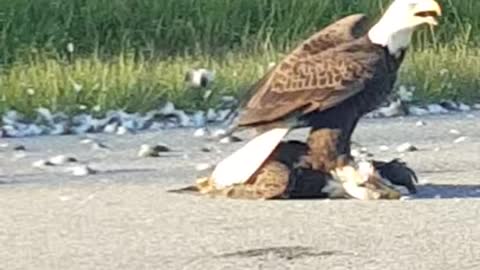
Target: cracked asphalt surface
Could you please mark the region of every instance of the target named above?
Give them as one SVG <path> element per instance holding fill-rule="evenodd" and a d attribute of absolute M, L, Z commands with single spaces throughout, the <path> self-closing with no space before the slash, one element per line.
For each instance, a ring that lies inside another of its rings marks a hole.
<path fill-rule="evenodd" d="M 354 140 L 366 147 L 378 159 L 402 158 L 417 172 L 421 182 L 418 195 L 409 200 L 396 201 L 316 200 L 269 201 L 245 201 L 210 198 L 167 192 L 191 183 L 198 175 L 194 167 L 201 163 L 215 163 L 245 143 L 221 144 L 192 136 L 193 130 L 170 130 L 121 136 L 93 134 L 110 149 L 95 150 L 88 144 L 79 143 L 85 136 L 42 137 L 18 139 L 0 139 L 0 265 L 0 269 L 387 269 L 480 269 L 480 113 L 476 113 L 421 117 L 427 126 L 415 126 L 419 118 L 367 119 L 361 122 L 354 135 Z M 99 172 L 87 177 L 73 177 L 62 167 L 43 169 L 33 168 L 32 162 L 59 154 L 70 154 Z M 157 158 L 139 158 L 136 154 L 142 143 L 167 143 L 174 151 Z M 394 148 L 407 141 L 418 147 L 419 151 L 399 154 Z M 25 145 L 25 153 L 11 150 L 15 145 Z M 304 131 L 297 131 L 289 137 L 302 138 Z M 204 146 L 211 147 L 211 152 L 202 152 Z M 380 149 L 382 145 L 391 148 L 387 152 Z M 458 137 L 465 137 L 455 144 Z"/>

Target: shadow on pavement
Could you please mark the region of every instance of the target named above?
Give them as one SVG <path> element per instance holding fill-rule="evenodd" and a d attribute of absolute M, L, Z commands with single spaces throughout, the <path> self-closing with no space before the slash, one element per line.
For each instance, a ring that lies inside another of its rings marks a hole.
<path fill-rule="evenodd" d="M 428 185 L 418 185 L 417 187 L 418 193 L 411 197 L 415 199 L 442 199 L 465 198 L 480 198 L 480 185 L 442 185 L 430 184 Z"/>

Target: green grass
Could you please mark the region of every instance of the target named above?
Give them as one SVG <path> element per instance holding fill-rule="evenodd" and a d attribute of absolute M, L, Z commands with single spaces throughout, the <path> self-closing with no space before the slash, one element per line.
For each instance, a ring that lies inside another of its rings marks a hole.
<path fill-rule="evenodd" d="M 104 111 L 110 109 L 123 108 L 129 111 L 144 111 L 157 107 L 168 99 L 184 109 L 201 109 L 213 105 L 222 94 L 238 95 L 264 73 L 269 62 L 275 61 L 299 41 L 339 17 L 356 12 L 364 12 L 376 17 L 389 1 L 379 0 L 170 0 L 0 0 L 0 112 L 13 108 L 28 113 L 39 106 L 72 113 L 82 110 Z M 429 101 L 450 98 L 473 102 L 480 99 L 480 34 L 480 19 L 476 14 L 480 7 L 479 0 L 441 1 L 445 13 L 441 25 L 434 33 L 427 30 L 421 31 L 415 36 L 414 45 L 402 70 L 399 83 L 415 86 L 418 101 Z M 214 97 L 208 104 L 204 103 L 198 90 L 190 89 L 183 83 L 184 71 L 195 67 L 207 67 L 216 70 L 217 79 L 213 87 Z M 72 55 L 66 49 L 69 42 L 76 48 Z"/>

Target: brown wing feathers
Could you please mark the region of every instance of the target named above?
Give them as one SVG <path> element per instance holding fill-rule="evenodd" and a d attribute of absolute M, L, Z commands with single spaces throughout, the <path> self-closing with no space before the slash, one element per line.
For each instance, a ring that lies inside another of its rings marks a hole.
<path fill-rule="evenodd" d="M 361 65 L 351 61 L 344 60 L 344 56 L 333 53 L 327 53 L 332 47 L 355 39 L 366 33 L 366 17 L 362 15 L 353 15 L 342 19 L 325 28 L 304 42 L 294 50 L 281 62 L 268 73 L 249 91 L 250 98 L 242 109 L 238 124 L 240 126 L 256 125 L 279 120 L 291 114 L 316 105 L 334 103 L 339 96 L 345 97 L 346 93 L 339 94 L 334 91 L 344 89 L 347 82 L 350 93 L 355 93 L 355 89 L 362 85 L 355 85 L 356 81 L 361 73 Z"/>

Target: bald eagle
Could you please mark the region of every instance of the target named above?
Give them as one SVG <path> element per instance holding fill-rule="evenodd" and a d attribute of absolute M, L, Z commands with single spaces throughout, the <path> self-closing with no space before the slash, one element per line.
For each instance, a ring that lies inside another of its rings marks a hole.
<path fill-rule="evenodd" d="M 366 15 L 358 14 L 346 17 L 330 25 L 303 42 L 272 69 L 250 89 L 233 123 L 233 127 L 229 133 L 248 128 L 256 129 L 260 134 L 234 153 L 218 163 L 212 174 L 213 182 L 220 188 L 246 182 L 260 167 L 283 139 L 292 129 L 310 127 L 312 132 L 319 129 L 337 130 L 335 141 L 338 155 L 332 158 L 347 161 L 353 159 L 350 155 L 350 142 L 351 136 L 360 118 L 380 105 L 391 92 L 397 77 L 397 73 L 410 43 L 413 32 L 421 25 L 437 25 L 437 17 L 441 16 L 441 8 L 435 0 L 394 0 L 377 23 L 368 29 Z M 318 165 L 327 171 L 335 169 L 336 160 L 324 159 L 334 165 Z"/>

